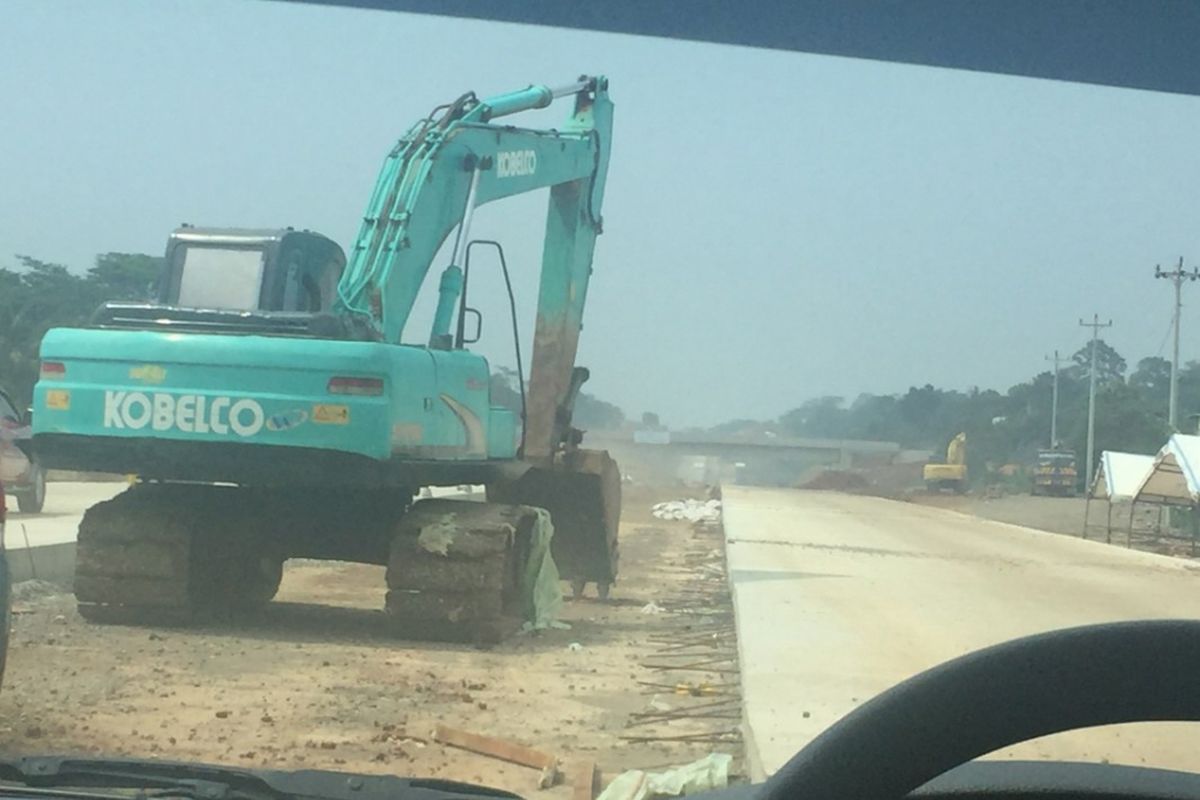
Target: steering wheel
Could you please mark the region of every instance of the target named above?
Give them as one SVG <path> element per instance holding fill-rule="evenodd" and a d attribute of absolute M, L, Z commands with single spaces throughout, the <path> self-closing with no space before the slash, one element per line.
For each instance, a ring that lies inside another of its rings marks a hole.
<path fill-rule="evenodd" d="M 763 784 L 760 796 L 769 800 L 841 798 L 897 800 L 950 769 L 998 749 L 1044 735 L 1092 726 L 1143 721 L 1200 721 L 1200 621 L 1156 620 L 1077 627 L 1018 639 L 971 653 L 914 676 L 857 708 L 813 740 Z"/>

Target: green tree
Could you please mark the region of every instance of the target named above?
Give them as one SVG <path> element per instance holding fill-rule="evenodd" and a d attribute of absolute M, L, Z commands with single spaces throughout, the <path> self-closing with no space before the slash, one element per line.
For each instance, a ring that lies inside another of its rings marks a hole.
<path fill-rule="evenodd" d="M 581 392 L 576 401 L 572 423 L 585 430 L 612 430 L 620 428 L 625 419 L 624 413 L 618 406 L 599 399 L 592 395 Z M 490 396 L 492 404 L 504 407 L 519 415 L 522 407 L 517 370 L 502 366 L 495 366 L 490 379 Z"/>
<path fill-rule="evenodd" d="M 804 402 L 801 406 L 786 413 L 780 418 L 779 423 L 785 434 L 798 437 L 816 437 L 841 438 L 846 436 L 849 413 L 843 406 L 843 398 L 834 396 L 824 396 Z"/>
<path fill-rule="evenodd" d="M 1165 442 L 1169 435 L 1165 417 L 1165 407 L 1158 409 L 1152 408 L 1138 389 L 1128 384 L 1110 384 L 1096 394 L 1095 458 L 1103 451 L 1108 450 L 1149 454 L 1156 452 Z M 1078 455 L 1081 465 L 1086 455 L 1086 439 L 1087 417 L 1085 405 L 1073 419 L 1068 430 L 1067 440 Z"/>
<path fill-rule="evenodd" d="M 87 279 L 102 301 L 111 300 L 152 300 L 155 294 L 154 289 L 165 258 L 139 254 L 109 252 L 97 256 L 95 264 L 88 272 Z"/>
<path fill-rule="evenodd" d="M 1166 408 L 1169 401 L 1169 394 L 1171 367 L 1170 361 L 1161 357 L 1155 356 L 1141 359 L 1133 373 L 1129 377 L 1129 384 L 1141 392 L 1142 396 L 1148 403 Z"/>
<path fill-rule="evenodd" d="M 516 370 L 502 366 L 495 366 L 490 378 L 490 388 L 489 395 L 491 404 L 505 408 L 518 415 L 522 413 L 522 403 L 519 388 L 518 375 Z"/>
<path fill-rule="evenodd" d="M 581 391 L 575 403 L 572 420 L 574 425 L 584 430 L 617 430 L 624 424 L 625 416 L 622 410 L 618 406 Z"/>
<path fill-rule="evenodd" d="M 1097 385 L 1104 385 L 1123 381 L 1127 366 L 1125 359 L 1102 339 L 1097 339 L 1096 344 Z M 1067 369 L 1071 375 L 1085 381 L 1089 380 L 1091 361 L 1091 343 L 1090 341 L 1072 355 L 1073 366 Z"/>
<path fill-rule="evenodd" d="M 38 347 L 45 332 L 53 327 L 85 325 L 99 305 L 111 300 L 143 300 L 148 298 L 147 290 L 157 275 L 162 259 L 138 254 L 109 253 L 97 257 L 96 263 L 84 276 L 73 273 L 63 266 L 20 255 L 15 257 L 17 264 L 15 268 L 0 268 L 0 380 L 20 404 L 30 401 L 38 369 Z"/>

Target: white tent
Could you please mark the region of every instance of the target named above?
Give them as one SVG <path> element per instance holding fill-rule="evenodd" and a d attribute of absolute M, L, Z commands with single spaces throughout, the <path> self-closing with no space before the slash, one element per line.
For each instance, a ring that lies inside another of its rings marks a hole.
<path fill-rule="evenodd" d="M 1175 433 L 1154 458 L 1152 468 L 1143 478 L 1132 498 L 1134 502 L 1148 502 L 1163 505 L 1191 506 L 1200 501 L 1200 436 Z"/>
<path fill-rule="evenodd" d="M 1106 528 L 1108 541 L 1111 542 L 1112 524 L 1112 503 L 1133 501 L 1138 491 L 1155 465 L 1156 457 L 1152 455 L 1135 454 L 1107 450 L 1102 452 L 1098 469 L 1090 486 L 1085 504 L 1084 535 L 1086 539 L 1091 499 L 1107 500 Z"/>
<path fill-rule="evenodd" d="M 1106 499 L 1110 501 L 1129 501 L 1136 495 L 1143 482 L 1154 465 L 1155 456 L 1105 450 L 1101 454 L 1100 463 L 1090 491 L 1090 497 L 1094 499 Z"/>

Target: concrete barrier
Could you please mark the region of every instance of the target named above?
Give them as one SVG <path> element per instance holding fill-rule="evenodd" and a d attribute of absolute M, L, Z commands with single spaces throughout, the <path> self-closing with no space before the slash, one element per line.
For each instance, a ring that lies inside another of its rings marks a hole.
<path fill-rule="evenodd" d="M 11 578 L 13 583 L 34 579 L 70 586 L 73 580 L 76 551 L 76 543 L 71 541 L 52 544 L 35 545 L 26 548 L 23 543 L 9 542 L 6 551 Z M 11 539 L 15 533 L 10 530 L 6 535 Z M 16 534 L 19 540 L 20 534 L 18 530 Z"/>

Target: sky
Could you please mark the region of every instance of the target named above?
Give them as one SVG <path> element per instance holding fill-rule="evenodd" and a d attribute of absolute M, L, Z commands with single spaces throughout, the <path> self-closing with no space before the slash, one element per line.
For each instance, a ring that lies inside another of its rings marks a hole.
<path fill-rule="evenodd" d="M 387 150 L 418 117 L 469 89 L 485 97 L 537 83 L 559 86 L 586 72 L 607 74 L 616 107 L 611 164 L 578 361 L 593 373 L 586 390 L 621 406 L 631 418 L 652 410 L 673 426 L 708 425 L 735 418 L 773 418 L 813 396 L 903 392 L 912 384 L 1003 389 L 1047 368 L 1046 354 L 1078 350 L 1088 339 L 1080 317 L 1114 321 L 1102 336 L 1129 360 L 1170 353 L 1171 288 L 1153 277 L 1155 264 L 1200 264 L 1200 98 L 718 45 L 254 0 L 5 1 L 0 15 L 0 267 L 22 253 L 84 271 L 101 251 L 161 253 L 168 233 L 179 224 L 312 228 L 349 246 Z M 485 206 L 476 214 L 473 236 L 502 240 L 514 275 L 528 363 L 547 196 L 540 193 Z M 481 351 L 495 364 L 514 364 L 503 284 L 483 268 L 472 276 L 472 302 L 486 315 Z M 1200 282 L 1185 289 L 1182 359 L 1200 358 Z M 435 263 L 406 340 L 423 341 L 443 253 Z M 570 110 L 560 104 L 511 121 L 553 128 Z"/>

